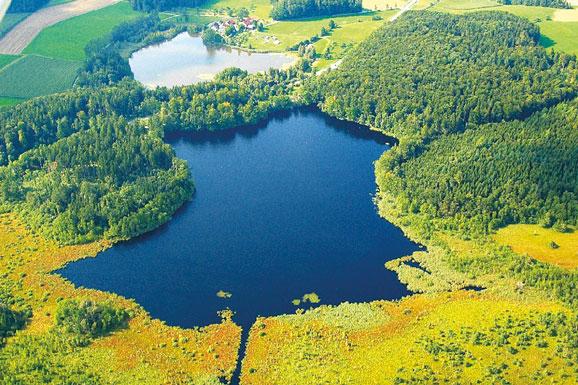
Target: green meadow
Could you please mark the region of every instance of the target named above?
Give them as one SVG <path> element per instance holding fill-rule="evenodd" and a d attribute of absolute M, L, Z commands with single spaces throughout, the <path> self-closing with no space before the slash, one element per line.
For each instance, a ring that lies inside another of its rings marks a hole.
<path fill-rule="evenodd" d="M 81 65 L 81 62 L 50 58 L 33 55 L 27 55 L 0 70 L 0 96 L 11 98 L 23 98 L 22 99 L 64 91 L 72 86 L 76 78 Z"/>
<path fill-rule="evenodd" d="M 46 29 L 39 34 L 25 50 L 24 53 L 29 54 L 35 54 L 55 58 L 70 60 L 82 60 L 85 58 L 84 47 L 92 40 L 110 33 L 115 26 L 123 22 L 141 15 L 142 14 L 133 10 L 128 2 L 122 2 L 108 7 L 66 20 Z"/>

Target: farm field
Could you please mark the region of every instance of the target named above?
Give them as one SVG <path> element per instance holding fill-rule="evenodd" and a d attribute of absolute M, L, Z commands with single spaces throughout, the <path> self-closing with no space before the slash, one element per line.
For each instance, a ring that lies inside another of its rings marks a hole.
<path fill-rule="evenodd" d="M 509 246 L 517 254 L 528 255 L 535 259 L 569 269 L 578 268 L 578 232 L 562 233 L 551 229 L 547 229 L 537 225 L 530 225 L 521 224 L 517 225 L 512 225 L 501 229 L 494 235 L 494 239 L 500 244 Z"/>
<path fill-rule="evenodd" d="M 242 8 L 246 8 L 250 11 L 252 15 L 260 19 L 265 20 L 270 19 L 269 15 L 271 11 L 272 7 L 270 0 L 210 0 L 201 8 L 216 10 L 223 10 L 229 8 L 233 10 L 238 10 Z"/>
<path fill-rule="evenodd" d="M 80 62 L 49 58 L 33 55 L 28 55 L 0 70 L 0 96 L 14 98 L 29 98 L 64 91 L 72 86 L 77 76 L 77 72 L 81 66 Z"/>
<path fill-rule="evenodd" d="M 38 35 L 23 52 L 27 54 L 35 54 L 55 58 L 70 60 L 83 60 L 85 57 L 84 48 L 91 40 L 107 34 L 117 25 L 132 18 L 138 17 L 141 13 L 132 10 L 131 5 L 127 2 L 122 2 L 117 4 L 95 11 L 63 21 L 53 26 L 47 28 Z"/>
<path fill-rule="evenodd" d="M 59 22 L 94 10 L 99 9 L 118 2 L 120 0 L 83 0 L 40 9 L 18 24 L 0 40 L 0 53 L 9 54 L 18 54 L 22 52 L 34 38 L 46 28 Z"/>
<path fill-rule="evenodd" d="M 11 14 L 6 14 L 0 22 L 0 37 L 2 37 L 7 33 L 17 24 L 31 14 L 29 13 L 9 13 Z"/>

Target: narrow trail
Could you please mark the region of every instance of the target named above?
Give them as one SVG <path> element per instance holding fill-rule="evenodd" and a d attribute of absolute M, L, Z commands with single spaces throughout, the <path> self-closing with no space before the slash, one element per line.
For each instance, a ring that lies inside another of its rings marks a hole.
<path fill-rule="evenodd" d="M 75 0 L 75 1 L 41 9 L 35 12 L 18 24 L 0 40 L 0 54 L 20 54 L 42 30 L 57 23 L 68 19 L 77 16 L 112 5 L 121 0 Z"/>

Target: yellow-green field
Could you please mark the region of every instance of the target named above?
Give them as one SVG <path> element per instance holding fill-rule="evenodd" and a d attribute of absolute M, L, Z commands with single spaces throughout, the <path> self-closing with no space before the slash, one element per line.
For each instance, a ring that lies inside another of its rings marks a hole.
<path fill-rule="evenodd" d="M 415 296 L 407 298 L 398 303 L 382 301 L 365 304 L 343 304 L 337 307 L 324 307 L 299 315 L 290 315 L 259 319 L 251 330 L 246 356 L 243 362 L 241 385 L 291 384 L 310 385 L 325 384 L 372 385 L 376 384 L 480 384 L 506 383 L 514 385 L 543 384 L 574 384 L 577 376 L 567 358 L 573 348 L 543 322 L 548 313 L 560 313 L 562 318 L 569 316 L 568 310 L 555 303 L 541 300 L 536 301 L 491 294 L 461 291 L 453 293 Z"/>
<path fill-rule="evenodd" d="M 222 323 L 199 329 L 183 329 L 166 326 L 163 322 L 153 319 L 136 303 L 118 296 L 94 290 L 77 288 L 60 277 L 49 273 L 69 262 L 88 256 L 92 256 L 109 245 L 105 243 L 95 243 L 81 246 L 61 247 L 28 231 L 14 215 L 0 215 L 0 273 L 4 279 L 0 283 L 0 289 L 11 294 L 15 299 L 16 306 L 24 308 L 30 306 L 33 312 L 33 317 L 25 329 L 9 340 L 9 344 L 15 344 L 27 336 L 45 336 L 55 324 L 54 316 L 58 300 L 70 298 L 75 299 L 90 298 L 97 301 L 107 300 L 132 311 L 134 315 L 127 328 L 99 339 L 73 356 L 64 358 L 58 365 L 66 365 L 80 361 L 87 372 L 97 373 L 109 383 L 128 384 L 164 384 L 205 383 L 206 379 L 229 378 L 236 365 L 241 329 L 225 316 Z M 14 357 L 15 366 L 20 358 Z"/>
<path fill-rule="evenodd" d="M 494 239 L 499 243 L 510 247 L 516 254 L 527 255 L 535 259 L 569 269 L 573 269 L 578 268 L 578 232 L 574 231 L 570 233 L 562 233 L 551 229 L 547 229 L 537 225 L 517 224 L 519 225 L 511 225 L 501 229 L 494 235 Z M 551 245 L 553 241 L 558 247 Z"/>

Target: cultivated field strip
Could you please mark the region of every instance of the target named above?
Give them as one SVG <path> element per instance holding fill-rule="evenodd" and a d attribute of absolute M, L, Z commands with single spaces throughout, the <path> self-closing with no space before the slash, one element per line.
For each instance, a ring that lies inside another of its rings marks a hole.
<path fill-rule="evenodd" d="M 114 4 L 121 0 L 76 0 L 76 1 L 42 9 L 34 13 L 14 27 L 13 29 L 0 40 L 0 54 L 20 54 L 33 39 L 45 28 L 67 19 L 95 10 Z"/>

